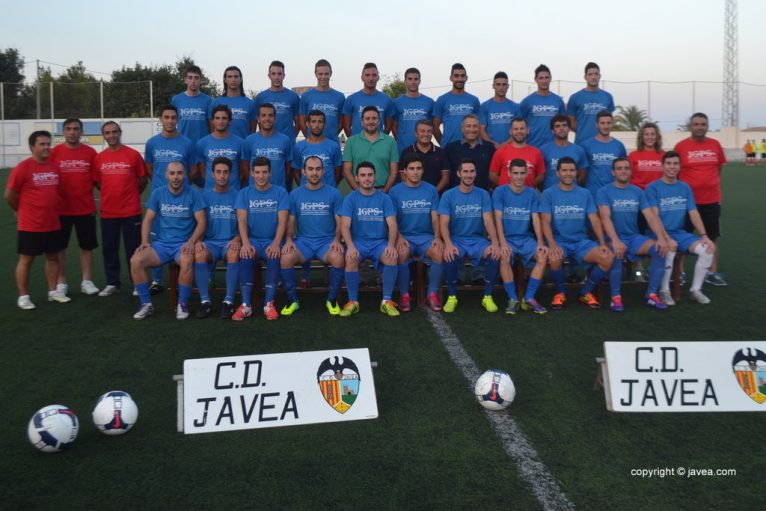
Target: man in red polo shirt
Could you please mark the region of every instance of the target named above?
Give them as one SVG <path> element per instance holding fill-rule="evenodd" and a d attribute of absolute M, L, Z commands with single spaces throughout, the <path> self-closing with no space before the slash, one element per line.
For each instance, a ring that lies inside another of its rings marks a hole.
<path fill-rule="evenodd" d="M 721 197 L 720 175 L 722 168 L 727 162 L 723 149 L 717 140 L 705 136 L 708 130 L 708 118 L 706 114 L 697 112 L 693 114 L 690 121 L 691 136 L 677 143 L 674 150 L 680 154 L 681 162 L 680 180 L 685 182 L 691 187 L 698 212 L 699 212 L 706 232 L 701 234 L 705 234 L 719 249 L 717 240 L 720 235 Z M 720 250 L 716 250 L 713 262 L 705 279 L 706 283 L 717 286 L 726 286 L 727 283 L 717 268 Z M 687 228 L 690 232 L 693 228 L 689 222 Z"/>
<path fill-rule="evenodd" d="M 92 270 L 93 250 L 98 247 L 94 195 L 93 163 L 97 153 L 91 146 L 79 142 L 84 130 L 80 119 L 70 118 L 63 122 L 64 143 L 56 146 L 51 150 L 51 161 L 58 167 L 60 180 L 59 187 L 61 199 L 59 211 L 64 249 L 59 254 L 58 290 L 66 295 L 68 291 L 66 275 L 66 251 L 73 227 L 75 228 L 80 249 L 80 263 L 82 278 L 80 289 L 83 294 L 92 295 L 99 291 L 92 280 Z"/>
<path fill-rule="evenodd" d="M 511 161 L 518 158 L 524 160 L 527 166 L 527 176 L 524 185 L 535 188 L 542 182 L 545 174 L 545 162 L 541 152 L 536 148 L 531 146 L 526 143 L 528 132 L 527 120 L 520 118 L 514 118 L 511 123 L 510 132 L 510 141 L 498 149 L 495 153 L 490 164 L 490 181 L 496 186 L 502 186 L 510 183 L 509 170 Z"/>
<path fill-rule="evenodd" d="M 109 296 L 118 292 L 121 286 L 119 248 L 121 234 L 128 263 L 132 255 L 141 242 L 141 208 L 140 195 L 147 183 L 145 164 L 143 159 L 137 151 L 121 143 L 121 128 L 115 121 L 108 121 L 102 125 L 102 134 L 108 145 L 95 159 L 95 180 L 101 192 L 100 201 L 101 225 L 106 286 L 98 296 Z"/>
<path fill-rule="evenodd" d="M 70 302 L 69 298 L 56 289 L 58 270 L 57 253 L 63 249 L 63 242 L 59 217 L 59 173 L 57 168 L 49 159 L 51 148 L 51 134 L 46 131 L 34 131 L 29 138 L 29 145 L 32 156 L 18 164 L 11 172 L 4 195 L 5 199 L 17 214 L 18 227 L 17 252 L 20 256 L 15 271 L 16 282 L 19 294 L 17 306 L 24 310 L 30 310 L 36 307 L 31 301 L 28 290 L 30 269 L 35 257 L 41 254 L 45 255 L 45 273 L 48 286 L 48 300 L 61 303 Z"/>

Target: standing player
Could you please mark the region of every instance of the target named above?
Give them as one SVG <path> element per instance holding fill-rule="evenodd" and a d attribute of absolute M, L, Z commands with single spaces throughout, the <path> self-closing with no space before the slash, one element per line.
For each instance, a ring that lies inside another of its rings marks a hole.
<path fill-rule="evenodd" d="M 628 155 L 622 142 L 612 137 L 611 133 L 613 122 L 612 114 L 605 110 L 598 113 L 596 123 L 598 133 L 592 138 L 580 143 L 585 151 L 588 163 L 588 168 L 584 181 L 585 187 L 595 196 L 598 190 L 612 181 L 611 174 L 612 162 L 618 158 L 623 158 Z M 582 176 L 578 176 L 578 183 L 583 185 Z"/>
<path fill-rule="evenodd" d="M 409 266 L 412 256 L 419 256 L 426 262 L 430 261 L 429 280 L 426 302 L 433 311 L 441 311 L 441 304 L 437 292 L 441 283 L 444 244 L 441 239 L 438 212 L 439 197 L 436 188 L 423 180 L 424 165 L 421 157 L 415 154 L 410 154 L 403 159 L 402 182 L 393 187 L 389 193 L 397 213 L 397 224 L 399 228 L 399 237 L 397 241 L 398 259 L 398 283 L 401 295 L 400 302 L 400 310 L 405 313 L 411 310 L 409 291 L 410 275 Z"/>
<path fill-rule="evenodd" d="M 432 143 L 433 131 L 432 121 L 422 120 L 417 122 L 415 130 L 416 136 L 416 142 L 412 145 L 404 149 L 402 153 L 400 167 L 403 171 L 404 167 L 403 162 L 410 156 L 418 156 L 422 161 L 423 171 L 422 180 L 436 187 L 437 192 L 440 194 L 449 186 L 449 162 L 446 154 L 443 149 Z"/>
<path fill-rule="evenodd" d="M 420 93 L 419 88 L 421 81 L 420 71 L 415 67 L 406 69 L 404 76 L 405 93 L 394 100 L 394 116 L 391 133 L 396 140 L 400 156 L 405 149 L 415 144 L 417 139 L 416 128 L 417 123 L 422 120 L 428 121 L 432 126 L 434 100 L 427 96 Z"/>
<path fill-rule="evenodd" d="M 146 213 L 141 226 L 141 242 L 130 260 L 131 273 L 140 302 L 139 310 L 132 316 L 136 320 L 143 320 L 154 312 L 146 269 L 164 265 L 174 259 L 180 265 L 179 282 L 179 299 L 176 311 L 176 319 L 183 320 L 189 317 L 189 301 L 192 289 L 194 256 L 197 249 L 197 242 L 203 238 L 206 226 L 205 205 L 201 194 L 190 186 L 185 185 L 184 168 L 182 162 L 171 162 L 166 169 L 167 186 L 153 190 L 147 203 Z M 157 240 L 150 242 L 149 237 L 155 217 L 157 217 Z"/>
<path fill-rule="evenodd" d="M 637 148 L 628 155 L 632 174 L 631 184 L 632 184 L 644 190 L 648 184 L 662 177 L 662 157 L 664 153 L 662 146 L 662 137 L 658 126 L 652 122 L 646 122 L 640 128 L 637 135 Z"/>
<path fill-rule="evenodd" d="M 319 59 L 315 65 L 315 74 L 317 81 L 317 86 L 301 94 L 299 106 L 300 113 L 299 120 L 304 136 L 308 137 L 307 114 L 315 109 L 324 113 L 326 118 L 324 133 L 328 139 L 338 142 L 338 134 L 342 128 L 341 117 L 345 96 L 340 92 L 330 87 L 330 79 L 332 75 L 332 67 L 326 59 Z"/>
<path fill-rule="evenodd" d="M 58 255 L 59 268 L 57 290 L 66 295 L 68 291 L 66 275 L 66 251 L 73 226 L 76 230 L 80 250 L 80 263 L 82 278 L 80 289 L 83 294 L 92 295 L 99 291 L 92 280 L 92 271 L 93 251 L 98 245 L 95 212 L 93 167 L 96 151 L 90 146 L 79 142 L 84 130 L 80 119 L 70 118 L 63 121 L 64 143 L 56 146 L 50 151 L 50 159 L 59 169 L 59 191 L 61 196 L 59 213 L 63 240 L 65 248 Z"/>
<path fill-rule="evenodd" d="M 481 138 L 487 142 L 493 143 L 497 149 L 508 140 L 508 136 L 512 120 L 520 115 L 519 105 L 507 98 L 509 83 L 507 73 L 500 71 L 494 75 L 492 87 L 494 91 L 494 96 L 481 104 L 479 111 Z"/>
<path fill-rule="evenodd" d="M 28 141 L 32 156 L 19 163 L 11 172 L 4 195 L 5 200 L 17 214 L 18 235 L 17 240 L 17 251 L 19 258 L 15 271 L 15 276 L 18 293 L 17 306 L 23 310 L 30 310 L 36 307 L 29 297 L 29 275 L 34 258 L 43 253 L 45 257 L 45 274 L 48 286 L 48 300 L 63 303 L 72 300 L 57 289 L 58 263 L 57 253 L 64 248 L 58 211 L 59 198 L 59 172 L 55 164 L 49 160 L 52 136 L 48 131 L 35 131 L 29 137 Z"/>
<path fill-rule="evenodd" d="M 567 106 L 567 112 L 570 118 L 572 129 L 576 131 L 575 143 L 579 144 L 597 135 L 596 118 L 599 112 L 605 110 L 611 113 L 615 108 L 612 95 L 599 87 L 600 77 L 600 68 L 595 62 L 588 62 L 585 67 L 585 73 L 586 87 L 575 93 L 570 97 Z"/>
<path fill-rule="evenodd" d="M 341 221 L 340 212 L 343 201 L 342 195 L 335 187 L 327 185 L 322 178 L 325 173 L 322 159 L 316 156 L 308 156 L 304 161 L 303 173 L 306 183 L 290 192 L 290 212 L 286 236 L 281 258 L 281 277 L 290 303 L 281 310 L 282 315 L 289 316 L 299 309 L 299 303 L 296 291 L 296 282 L 295 265 L 301 265 L 315 258 L 330 266 L 326 308 L 331 315 L 340 315 L 340 308 L 335 300 L 344 276 L 344 250 L 340 240 L 341 236 Z"/>
<path fill-rule="evenodd" d="M 252 315 L 251 301 L 255 261 L 263 259 L 266 263 L 264 314 L 268 320 L 277 320 L 279 315 L 274 303 L 280 271 L 280 257 L 290 206 L 288 192 L 281 186 L 272 185 L 271 161 L 267 157 L 259 156 L 252 161 L 252 180 L 253 184 L 241 190 L 236 201 L 238 223 L 242 246 L 240 254 L 240 276 L 242 303 L 231 318 L 238 322 Z"/>
<path fill-rule="evenodd" d="M 209 108 L 210 131 L 215 130 L 212 124 L 213 116 L 213 109 L 219 105 L 225 105 L 229 107 L 232 116 L 231 123 L 231 132 L 240 138 L 245 139 L 256 128 L 255 113 L 255 102 L 247 96 L 244 91 L 243 80 L 241 70 L 236 66 L 229 66 L 224 70 L 223 81 L 224 87 L 222 95 L 212 101 Z M 234 174 L 237 172 L 235 167 Z"/>
<path fill-rule="evenodd" d="M 515 159 L 523 159 L 527 165 L 526 185 L 530 187 L 536 187 L 542 182 L 545 175 L 545 163 L 541 151 L 527 144 L 527 122 L 522 118 L 514 118 L 510 126 L 510 142 L 496 151 L 490 164 L 490 180 L 494 185 L 502 186 L 510 182 L 510 162 Z"/>
<path fill-rule="evenodd" d="M 480 103 L 477 97 L 465 91 L 465 84 L 467 80 L 466 68 L 461 63 L 454 63 L 451 69 L 450 80 L 452 84 L 452 89 L 438 98 L 434 106 L 434 136 L 441 147 L 445 147 L 452 142 L 460 140 L 462 119 L 468 114 L 478 115 L 480 107 Z M 439 129 L 443 124 L 443 133 Z"/>
<path fill-rule="evenodd" d="M 194 272 L 195 282 L 200 295 L 201 304 L 196 316 L 200 319 L 208 318 L 212 311 L 209 293 L 209 264 L 215 265 L 219 261 L 226 261 L 226 291 L 221 310 L 221 319 L 230 319 L 234 312 L 234 298 L 239 275 L 239 257 L 241 246 L 241 239 L 238 232 L 238 223 L 235 205 L 238 192 L 230 187 L 230 175 L 232 171 L 232 161 L 224 157 L 217 157 L 213 162 L 212 176 L 215 183 L 215 188 L 204 191 L 203 196 L 207 226 L 204 238 L 194 255 Z"/>
<path fill-rule="evenodd" d="M 254 111 L 260 127 L 260 107 L 264 105 L 272 105 L 276 110 L 275 130 L 287 136 L 291 143 L 294 143 L 300 123 L 299 114 L 299 95 L 283 85 L 285 74 L 285 68 L 282 62 L 275 60 L 268 67 L 268 77 L 271 83 L 270 88 L 260 92 L 256 97 Z"/>
<path fill-rule="evenodd" d="M 292 156 L 293 139 L 276 130 L 277 111 L 275 106 L 268 103 L 263 103 L 258 108 L 258 132 L 250 135 L 244 142 L 244 159 L 249 162 L 250 169 L 258 157 L 266 157 L 271 161 L 270 183 L 286 189 L 291 185 L 290 160 Z M 251 175 L 250 186 L 255 186 Z"/>
<path fill-rule="evenodd" d="M 358 181 L 352 173 L 353 169 L 358 167 L 361 162 L 370 162 L 374 167 L 375 182 L 373 187 L 382 189 L 384 193 L 388 192 L 395 182 L 398 172 L 398 153 L 394 139 L 379 130 L 379 110 L 374 106 L 365 106 L 362 115 L 363 131 L 349 138 L 343 152 L 343 174 L 351 189 L 355 190 L 358 186 Z"/>
<path fill-rule="evenodd" d="M 614 257 L 605 240 L 603 230 L 592 194 L 575 183 L 577 172 L 575 161 L 568 157 L 562 157 L 558 163 L 559 185 L 543 191 L 540 206 L 543 233 L 548 243 L 549 250 L 548 257 L 552 277 L 557 289 L 551 305 L 552 309 L 559 310 L 564 307 L 566 300 L 565 273 L 562 267 L 563 261 L 568 257 L 572 257 L 580 266 L 594 265 L 588 276 L 579 296 L 579 300 L 592 309 L 600 309 L 600 304 L 592 292 L 605 276 L 609 274 Z M 588 239 L 587 228 L 588 220 L 599 243 Z"/>
<path fill-rule="evenodd" d="M 557 167 L 559 159 L 566 156 L 572 158 L 575 162 L 578 172 L 578 176 L 585 176 L 588 169 L 587 158 L 585 152 L 581 146 L 572 143 L 568 141 L 570 119 L 565 114 L 557 114 L 550 119 L 550 131 L 553 136 L 553 141 L 545 144 L 540 147 L 546 168 L 545 177 L 543 183 L 543 190 L 558 185 Z"/>
<path fill-rule="evenodd" d="M 208 110 L 212 98 L 200 91 L 202 71 L 198 66 L 193 65 L 186 68 L 184 81 L 187 87 L 185 91 L 174 96 L 170 102 L 177 108 L 179 122 L 178 127 L 180 132 L 194 142 L 198 141 L 209 133 L 208 118 Z"/>
<path fill-rule="evenodd" d="M 520 305 L 523 310 L 531 310 L 537 314 L 543 314 L 548 311 L 536 301 L 535 296 L 543 277 L 547 260 L 548 249 L 545 245 L 540 221 L 538 193 L 525 184 L 528 171 L 526 162 L 522 159 L 515 159 L 510 162 L 508 171 L 510 178 L 509 185 L 496 188 L 492 196 L 492 202 L 501 256 L 500 273 L 509 301 L 505 310 L 505 314 L 517 314 Z M 513 258 L 518 255 L 527 269 L 534 264 L 523 300 L 519 303 L 513 278 Z"/>
<path fill-rule="evenodd" d="M 292 156 L 292 165 L 295 182 L 303 186 L 306 182 L 306 175 L 301 173 L 305 166 L 305 160 L 310 156 L 319 157 L 322 162 L 324 173 L 321 180 L 329 186 L 336 188 L 340 180 L 343 161 L 341 148 L 338 142 L 325 137 L 326 115 L 320 110 L 311 110 L 306 117 L 307 138 L 297 143 L 293 149 Z"/>
<path fill-rule="evenodd" d="M 227 105 L 221 104 L 212 109 L 212 118 L 213 132 L 199 140 L 196 144 L 198 173 L 202 178 L 205 190 L 211 190 L 216 186 L 213 174 L 213 163 L 216 158 L 223 157 L 229 159 L 234 167 L 229 177 L 229 187 L 233 190 L 238 191 L 247 178 L 247 165 L 245 155 L 244 140 L 230 132 L 232 112 Z"/>
<path fill-rule="evenodd" d="M 482 306 L 489 312 L 496 312 L 498 308 L 491 295 L 497 276 L 499 266 L 500 252 L 493 216 L 490 196 L 487 191 L 474 186 L 477 170 L 475 162 L 466 158 L 461 163 L 457 173 L 461 184 L 444 193 L 440 201 L 438 210 L 440 218 L 440 233 L 444 241 L 445 274 L 449 297 L 443 307 L 444 312 L 451 313 L 456 309 L 458 302 L 456 292 L 458 277 L 458 267 L 463 261 L 465 257 L 469 257 L 474 268 L 483 260 L 486 266 L 484 295 L 482 299 Z"/>
<path fill-rule="evenodd" d="M 120 292 L 120 259 L 119 255 L 120 237 L 122 235 L 126 259 L 128 263 L 142 241 L 141 202 L 140 195 L 147 183 L 145 164 L 143 159 L 137 151 L 121 143 L 121 128 L 115 121 L 107 121 L 102 126 L 101 130 L 108 147 L 98 154 L 94 161 L 95 172 L 94 177 L 100 192 L 101 231 L 102 235 L 104 266 L 107 284 L 98 294 L 104 297 Z"/>
<path fill-rule="evenodd" d="M 646 193 L 650 204 L 661 221 L 666 232 L 665 236 L 668 244 L 677 243 L 677 251 L 681 253 L 693 253 L 698 255 L 689 292 L 690 299 L 701 304 L 709 304 L 710 300 L 701 290 L 705 278 L 714 258 L 716 247 L 707 234 L 701 216 L 696 208 L 692 191 L 688 184 L 677 179 L 681 168 L 681 157 L 676 151 L 667 151 L 663 156 L 663 177 L 647 186 Z M 670 293 L 669 282 L 676 251 L 669 251 L 666 257 L 666 264 L 660 292 L 661 299 L 668 305 L 675 305 Z M 693 227 L 700 235 L 696 236 L 685 228 L 687 215 Z"/>
<path fill-rule="evenodd" d="M 396 303 L 391 300 L 397 276 L 397 259 L 396 242 L 398 235 L 396 212 L 390 197 L 375 188 L 375 167 L 371 162 L 363 161 L 358 164 L 356 174 L 357 188 L 345 198 L 341 209 L 342 235 L 347 247 L 345 265 L 345 277 L 349 300 L 338 314 L 343 318 L 359 312 L 358 292 L 359 284 L 359 265 L 369 258 L 378 270 L 382 269 L 383 297 L 380 307 L 380 311 L 390 317 L 400 316 Z"/>
<path fill-rule="evenodd" d="M 553 117 L 566 114 L 566 107 L 561 97 L 550 91 L 551 74 L 549 68 L 542 63 L 535 70 L 534 79 L 537 85 L 537 90 L 525 98 L 520 105 L 520 113 L 527 121 L 529 128 L 528 144 L 540 149 L 546 144 L 554 142 L 554 138 L 551 132 Z M 554 163 L 552 168 L 554 176 L 556 167 Z"/>
<path fill-rule="evenodd" d="M 484 143 L 480 137 L 480 122 L 478 116 L 473 114 L 468 114 L 463 119 L 461 123 L 462 138 L 447 145 L 444 149 L 448 160 L 450 171 L 450 186 L 458 186 L 460 181 L 457 174 L 462 163 L 466 158 L 474 161 L 476 168 L 476 176 L 472 185 L 488 191 L 490 186 L 490 165 L 495 152 L 494 144 Z"/>
<path fill-rule="evenodd" d="M 395 112 L 394 105 L 389 96 L 377 90 L 377 84 L 379 80 L 379 74 L 376 64 L 369 62 L 364 65 L 361 77 L 363 84 L 363 88 L 347 97 L 343 106 L 343 116 L 344 130 L 347 137 L 360 133 L 364 130 L 362 117 L 364 109 L 368 106 L 375 106 L 379 114 L 379 130 L 385 133 L 390 133 Z M 382 169 L 377 169 L 379 173 Z"/>

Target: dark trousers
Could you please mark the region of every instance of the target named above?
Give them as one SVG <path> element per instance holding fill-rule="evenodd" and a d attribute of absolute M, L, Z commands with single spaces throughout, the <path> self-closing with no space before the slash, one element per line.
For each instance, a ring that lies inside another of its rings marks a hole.
<path fill-rule="evenodd" d="M 119 250 L 121 233 L 124 246 L 126 259 L 129 265 L 130 259 L 134 252 L 141 242 L 141 215 L 119 218 L 101 218 L 102 244 L 104 264 L 107 285 L 113 285 L 119 288 L 121 284 L 120 277 L 120 261 Z"/>

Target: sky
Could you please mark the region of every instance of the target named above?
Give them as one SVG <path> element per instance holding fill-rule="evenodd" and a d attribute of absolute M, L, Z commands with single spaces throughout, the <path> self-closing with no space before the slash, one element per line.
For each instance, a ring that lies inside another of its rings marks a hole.
<path fill-rule="evenodd" d="M 231 0 L 227 2 L 139 0 L 111 3 L 82 0 L 64 3 L 47 0 L 5 3 L 0 21 L 0 48 L 16 47 L 28 63 L 24 71 L 28 79 L 34 79 L 36 59 L 65 66 L 49 65 L 55 75 L 81 60 L 97 78 L 107 78 L 110 72 L 123 66 L 171 64 L 188 54 L 219 84 L 225 67 L 237 64 L 242 70 L 246 89 L 257 91 L 268 87 L 267 68 L 272 59 L 286 63 L 286 87 L 314 85 L 313 65 L 321 57 L 333 63 L 333 87 L 348 94 L 359 89 L 362 64 L 373 60 L 386 78 L 414 65 L 422 72 L 422 92 L 435 97 L 449 90 L 449 66 L 460 61 L 468 69 L 468 90 L 484 100 L 491 96 L 491 78 L 497 70 L 505 70 L 513 81 L 512 99 L 519 102 L 532 90 L 533 69 L 542 62 L 552 69 L 554 88 L 565 98 L 583 86 L 584 63 L 594 61 L 600 65 L 605 88 L 614 94 L 616 105 L 639 105 L 666 129 L 683 122 L 693 109 L 709 112 L 713 128 L 720 121 L 723 56 L 724 0 L 645 0 L 641 2 L 548 0 L 540 2 L 498 1 L 415 1 L 361 2 L 357 0 L 254 2 Z M 740 87 L 740 125 L 766 125 L 766 67 L 764 63 L 766 4 L 763 0 L 739 0 L 739 81 L 754 84 Z M 691 84 L 664 84 L 659 82 L 698 82 L 694 89 Z"/>

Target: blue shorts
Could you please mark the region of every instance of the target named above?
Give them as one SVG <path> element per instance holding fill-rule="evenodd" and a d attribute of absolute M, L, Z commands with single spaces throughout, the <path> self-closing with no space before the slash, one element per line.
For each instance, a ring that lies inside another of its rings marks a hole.
<path fill-rule="evenodd" d="M 273 240 L 262 240 L 250 239 L 250 244 L 256 249 L 256 254 L 254 260 L 267 260 L 266 251 L 267 247 L 273 243 Z"/>
<path fill-rule="evenodd" d="M 382 265 L 380 262 L 380 258 L 388 244 L 387 238 L 382 240 L 372 241 L 358 241 L 354 243 L 359 253 L 359 263 L 363 262 L 366 259 L 370 259 L 373 263 L 378 271 L 382 270 Z"/>
<path fill-rule="evenodd" d="M 512 257 L 519 256 L 521 258 L 525 268 L 530 268 L 534 266 L 535 262 L 535 256 L 537 251 L 538 245 L 536 240 L 530 237 L 523 238 L 505 238 L 512 251 Z"/>
<path fill-rule="evenodd" d="M 562 248 L 564 260 L 568 257 L 572 257 L 576 263 L 582 266 L 589 265 L 584 260 L 585 256 L 593 249 L 599 246 L 596 242 L 588 239 L 584 239 L 576 242 L 557 241 L 557 244 Z"/>
<path fill-rule="evenodd" d="M 639 254 L 640 250 L 647 241 L 655 241 L 641 234 L 634 234 L 636 235 L 624 236 L 620 236 L 620 240 L 626 245 L 626 257 L 629 261 L 633 261 L 641 257 Z"/>
<path fill-rule="evenodd" d="M 160 260 L 160 265 L 164 265 L 172 260 L 178 263 L 180 258 L 180 251 L 185 242 L 170 243 L 161 241 L 154 241 L 150 246 L 157 254 Z"/>
<path fill-rule="evenodd" d="M 429 263 L 432 261 L 425 255 L 430 248 L 434 239 L 434 235 L 414 235 L 412 236 L 402 236 L 410 243 L 410 257 L 407 262 L 409 264 L 414 256 L 420 257 L 422 261 Z"/>
<path fill-rule="evenodd" d="M 693 244 L 701 239 L 701 238 L 691 233 L 687 232 L 682 232 L 678 233 L 668 233 L 671 238 L 676 241 L 678 245 L 677 252 L 680 253 L 689 253 L 690 248 Z"/>
<path fill-rule="evenodd" d="M 301 254 L 306 262 L 316 259 L 324 262 L 324 259 L 334 240 L 334 237 L 311 238 L 312 237 L 299 237 L 294 240 L 296 248 Z"/>
<path fill-rule="evenodd" d="M 482 259 L 484 258 L 483 255 L 486 249 L 491 246 L 491 242 L 485 238 L 474 238 L 472 239 L 452 240 L 454 246 L 459 250 L 459 254 L 458 258 L 462 261 L 465 257 L 469 257 L 473 267 L 478 266 Z"/>
<path fill-rule="evenodd" d="M 205 240 L 205 245 L 211 254 L 212 258 L 211 262 L 215 263 L 218 261 L 226 261 L 226 255 L 229 247 L 230 241 L 214 240 Z"/>

